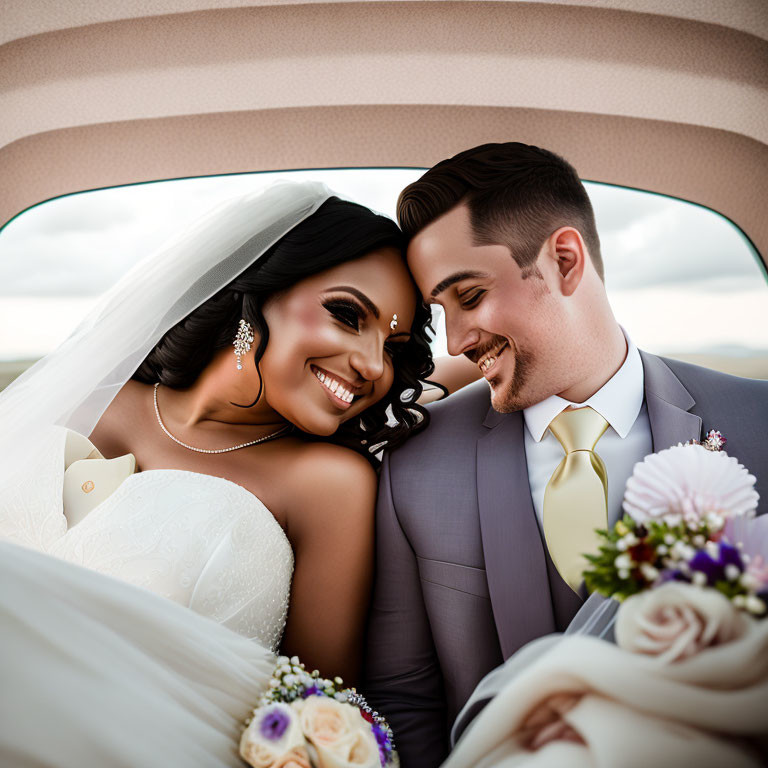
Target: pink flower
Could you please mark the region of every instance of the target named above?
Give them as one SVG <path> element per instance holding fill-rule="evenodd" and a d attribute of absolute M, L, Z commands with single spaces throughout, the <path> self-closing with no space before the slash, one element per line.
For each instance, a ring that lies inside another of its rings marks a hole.
<path fill-rule="evenodd" d="M 292 750 L 290 752 L 280 756 L 275 762 L 271 764 L 269 768 L 312 768 L 311 762 L 308 753 L 304 747 L 300 747 Z"/>
<path fill-rule="evenodd" d="M 624 511 L 638 522 L 645 523 L 651 520 L 684 521 L 693 525 L 725 518 L 754 515 L 759 497 L 754 488 L 756 479 L 734 458 L 721 451 L 710 451 L 699 445 L 679 445 L 648 456 L 635 466 L 633 474 L 627 482 L 623 505 Z"/>
<path fill-rule="evenodd" d="M 746 575 L 755 583 L 755 592 L 763 592 L 768 586 L 768 563 L 762 556 L 758 556 L 751 558 L 749 563 L 745 571 Z"/>
<path fill-rule="evenodd" d="M 357 707 L 325 696 L 313 696 L 306 699 L 293 702 L 291 706 L 298 713 L 303 733 L 311 748 L 310 753 L 318 768 L 380 768 L 379 748 L 369 723 L 365 720 Z"/>
<path fill-rule="evenodd" d="M 615 630 L 617 645 L 628 651 L 657 657 L 661 664 L 671 663 L 691 657 L 708 648 L 737 640 L 745 634 L 751 620 L 736 608 L 730 600 L 716 590 L 704 589 L 682 582 L 670 582 L 656 589 L 637 594 L 624 601 L 618 611 Z"/>

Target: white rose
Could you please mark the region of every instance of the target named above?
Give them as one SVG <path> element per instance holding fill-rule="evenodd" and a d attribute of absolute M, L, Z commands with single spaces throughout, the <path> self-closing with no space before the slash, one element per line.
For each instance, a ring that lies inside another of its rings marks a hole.
<path fill-rule="evenodd" d="M 683 582 L 670 582 L 658 588 L 632 596 L 623 602 L 618 610 L 615 631 L 617 645 L 627 651 L 659 657 L 659 663 L 670 663 L 690 657 L 709 647 L 731 642 L 743 636 L 748 629 L 749 618 L 742 613 L 721 593 L 711 589 L 702 589 Z"/>
<path fill-rule="evenodd" d="M 290 752 L 280 756 L 269 768 L 313 768 L 306 747 L 301 747 L 290 750 Z"/>
<path fill-rule="evenodd" d="M 370 724 L 362 716 L 358 708 L 325 696 L 311 696 L 305 700 L 294 702 L 293 706 L 299 714 L 301 726 L 304 735 L 314 749 L 318 768 L 380 768 L 379 750 Z"/>
<path fill-rule="evenodd" d="M 284 764 L 280 760 L 289 753 L 305 749 L 305 743 L 297 715 L 287 704 L 275 703 L 259 708 L 241 737 L 240 746 L 240 756 L 254 768 L 269 768 Z"/>
<path fill-rule="evenodd" d="M 278 756 L 277 752 L 267 745 L 250 738 L 246 741 L 243 737 L 240 744 L 240 754 L 244 761 L 245 761 L 254 768 L 271 768 Z"/>

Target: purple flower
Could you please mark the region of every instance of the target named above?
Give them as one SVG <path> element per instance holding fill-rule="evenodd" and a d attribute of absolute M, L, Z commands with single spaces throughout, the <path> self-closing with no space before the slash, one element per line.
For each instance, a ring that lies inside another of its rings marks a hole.
<path fill-rule="evenodd" d="M 290 715 L 284 711 L 281 707 L 276 706 L 267 710 L 263 716 L 260 725 L 260 733 L 267 739 L 276 741 L 282 737 L 288 727 L 290 720 Z"/>
<path fill-rule="evenodd" d="M 376 723 L 372 723 L 372 731 L 377 742 L 379 750 L 380 760 L 383 767 L 387 764 L 392 747 L 387 731 Z"/>
<path fill-rule="evenodd" d="M 324 693 L 318 686 L 313 684 L 305 689 L 302 695 L 305 699 L 313 695 L 324 695 Z"/>
<path fill-rule="evenodd" d="M 690 582 L 690 578 L 679 570 L 675 569 L 665 569 L 661 571 L 658 583 L 660 585 L 672 581 L 679 581 Z"/>
<path fill-rule="evenodd" d="M 378 745 L 385 748 L 389 746 L 389 740 L 386 731 L 380 727 L 376 722 L 372 726 L 372 730 Z"/>
<path fill-rule="evenodd" d="M 735 566 L 740 573 L 745 569 L 738 549 L 721 540 L 719 547 L 718 557 L 714 558 L 704 550 L 699 550 L 688 563 L 692 570 L 706 574 L 708 586 L 713 586 L 719 581 L 727 580 L 726 566 Z"/>
<path fill-rule="evenodd" d="M 739 549 L 731 545 L 724 541 L 721 541 L 719 545 L 720 555 L 720 560 L 719 560 L 723 567 L 730 565 L 734 565 L 741 571 L 743 571 L 744 566 Z"/>

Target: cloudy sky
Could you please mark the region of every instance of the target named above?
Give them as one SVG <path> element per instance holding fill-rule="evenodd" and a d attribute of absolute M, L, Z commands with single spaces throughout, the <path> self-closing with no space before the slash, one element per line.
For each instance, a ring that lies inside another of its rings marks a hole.
<path fill-rule="evenodd" d="M 56 346 L 104 292 L 137 260 L 160 247 L 165 240 L 186 227 L 219 201 L 271 183 L 279 177 L 325 180 L 339 194 L 394 217 L 394 206 L 399 190 L 423 172 L 419 170 L 367 170 L 309 171 L 280 174 L 250 174 L 147 184 L 73 195 L 32 208 L 0 230 L 0 360 L 37 358 Z M 718 353 L 764 356 L 768 353 L 768 285 L 751 247 L 735 227 L 718 215 L 696 206 L 647 193 L 588 183 L 600 233 L 609 293 L 615 314 L 639 346 L 655 353 Z M 445 352 L 444 336 L 441 332 L 435 342 L 436 352 Z"/>

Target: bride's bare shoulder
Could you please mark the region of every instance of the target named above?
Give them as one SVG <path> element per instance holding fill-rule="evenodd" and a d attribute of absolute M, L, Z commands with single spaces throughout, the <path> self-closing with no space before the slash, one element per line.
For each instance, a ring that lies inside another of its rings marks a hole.
<path fill-rule="evenodd" d="M 362 506 L 373 509 L 377 487 L 377 472 L 364 456 L 348 448 L 325 442 L 305 443 L 291 468 L 294 514 L 302 510 L 316 510 L 323 509 L 343 517 L 346 513 L 358 512 Z"/>
<path fill-rule="evenodd" d="M 340 445 L 319 441 L 304 443 L 298 455 L 293 470 L 307 480 L 315 481 L 314 486 L 320 485 L 332 491 L 336 491 L 351 483 L 376 484 L 376 471 L 368 460 L 358 452 Z"/>
<path fill-rule="evenodd" d="M 135 436 L 137 430 L 141 430 L 151 408 L 151 386 L 134 380 L 128 380 L 112 401 L 100 419 L 90 436 L 92 442 L 107 458 L 131 452 L 131 447 L 126 440 L 128 434 Z"/>

